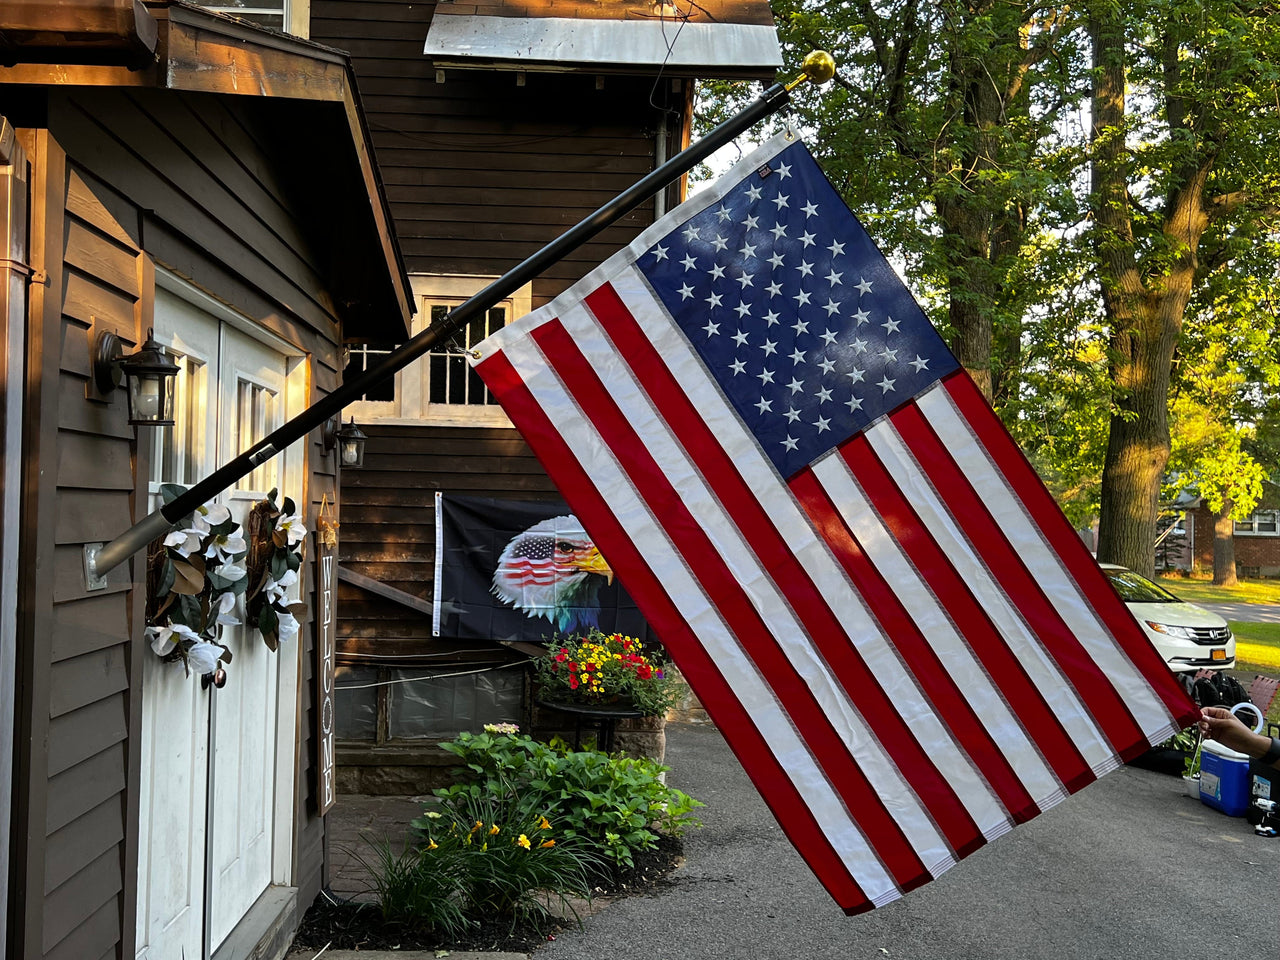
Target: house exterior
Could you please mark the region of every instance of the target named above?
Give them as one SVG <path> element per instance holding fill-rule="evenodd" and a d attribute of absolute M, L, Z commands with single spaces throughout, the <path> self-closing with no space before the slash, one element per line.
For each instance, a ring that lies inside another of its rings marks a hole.
<path fill-rule="evenodd" d="M 771 78 L 781 62 L 772 16 L 764 0 L 718 0 L 709 4 L 569 0 L 561 5 L 511 1 L 457 2 L 311 0 L 311 36 L 351 53 L 417 307 L 416 333 L 597 209 L 688 143 L 696 78 Z M 430 782 L 429 765 L 443 757 L 422 746 L 493 720 L 528 719 L 530 708 L 522 671 L 506 668 L 526 654 L 500 645 L 433 635 L 429 604 L 435 576 L 435 492 L 507 499 L 554 498 L 554 486 L 460 355 L 441 350 L 400 373 L 395 383 L 348 409 L 369 438 L 363 470 L 344 473 L 342 495 L 342 583 L 339 610 L 339 758 L 346 788 L 357 791 L 418 792 Z M 628 214 L 493 310 L 458 340 L 463 346 L 552 299 L 682 198 L 682 183 Z M 351 344 L 351 369 L 360 370 L 394 343 Z"/>
<path fill-rule="evenodd" d="M 1280 498 L 1272 494 L 1265 496 L 1251 515 L 1246 519 L 1233 522 L 1233 547 L 1238 576 L 1250 578 L 1280 578 Z M 1203 499 L 1196 498 L 1186 505 L 1183 522 L 1186 544 L 1185 554 L 1191 569 L 1212 571 L 1215 517 Z"/>
<path fill-rule="evenodd" d="M 341 382 L 343 342 L 350 338 L 403 339 L 412 307 L 348 60 L 342 53 L 173 0 L 52 0 L 0 5 L 0 241 L 2 441 L 0 567 L 0 770 L 11 787 L 0 837 L 4 949 L 8 958 L 196 960 L 283 956 L 299 917 L 325 882 L 325 831 L 317 772 L 323 760 L 318 734 L 316 571 L 308 548 L 296 595 L 311 608 L 295 638 L 273 653 L 245 627 L 224 627 L 235 656 L 225 688 L 208 687 L 155 655 L 145 638 L 146 564 L 141 554 L 94 584 L 85 578 L 84 544 L 111 540 L 154 509 L 160 482 L 191 483 Z M 97 334 L 113 332 L 129 354 L 153 331 L 179 363 L 175 427 L 131 427 L 121 391 L 103 394 L 94 382 Z M 335 458 L 318 433 L 270 460 L 220 499 L 238 517 L 273 485 L 299 503 L 305 524 L 314 529 L 319 505 L 339 495 Z"/>

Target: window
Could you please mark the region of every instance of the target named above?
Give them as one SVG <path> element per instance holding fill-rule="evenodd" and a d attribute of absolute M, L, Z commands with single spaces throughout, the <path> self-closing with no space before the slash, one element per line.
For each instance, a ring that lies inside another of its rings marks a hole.
<path fill-rule="evenodd" d="M 393 379 L 347 406 L 343 418 L 353 417 L 358 421 L 392 421 L 403 424 L 422 423 L 450 426 L 481 426 L 510 427 L 510 421 L 471 367 L 463 351 L 531 310 L 531 284 L 474 319 L 447 344 L 438 344 L 436 349 L 400 372 Z M 411 277 L 418 309 L 413 321 L 413 335 L 446 320 L 450 312 L 492 282 L 494 277 L 419 275 Z M 343 377 L 348 379 L 369 369 L 395 348 L 391 344 L 351 344 Z"/>
<path fill-rule="evenodd" d="M 1234 525 L 1234 534 L 1239 535 L 1276 536 L 1280 531 L 1280 511 L 1274 510 L 1255 511 L 1248 519 L 1241 521 L 1236 521 Z"/>
<path fill-rule="evenodd" d="M 205 0 L 201 5 L 210 10 L 242 18 L 267 27 L 286 32 L 288 21 L 288 0 Z"/>
<path fill-rule="evenodd" d="M 175 424 L 171 427 L 155 431 L 152 465 L 152 479 L 154 483 L 174 483 L 190 486 L 202 478 L 207 469 L 205 448 L 206 440 L 206 404 L 208 367 L 204 361 L 193 357 L 169 352 L 179 367 L 175 382 L 174 414 Z"/>

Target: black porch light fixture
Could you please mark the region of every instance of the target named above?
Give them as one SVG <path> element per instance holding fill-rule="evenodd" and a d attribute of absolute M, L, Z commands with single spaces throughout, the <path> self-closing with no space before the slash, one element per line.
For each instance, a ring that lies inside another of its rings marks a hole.
<path fill-rule="evenodd" d="M 362 468 L 367 437 L 354 423 L 354 416 L 348 424 L 342 425 L 339 417 L 334 416 L 326 426 L 323 437 L 325 450 L 331 450 L 336 446 L 338 451 L 339 465 L 355 469 Z"/>
<path fill-rule="evenodd" d="M 153 336 L 149 329 L 147 339 L 136 353 L 123 357 L 121 343 L 114 333 L 107 331 L 100 332 L 95 341 L 94 372 L 95 383 L 104 398 L 121 385 L 122 378 L 126 381 L 129 421 L 131 425 L 173 426 L 174 385 L 179 368 Z"/>

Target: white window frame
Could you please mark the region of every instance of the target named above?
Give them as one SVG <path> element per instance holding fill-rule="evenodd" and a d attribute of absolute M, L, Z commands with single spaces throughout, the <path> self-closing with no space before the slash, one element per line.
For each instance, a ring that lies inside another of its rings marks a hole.
<path fill-rule="evenodd" d="M 306 39 L 309 35 L 311 0 L 278 0 L 278 3 L 272 3 L 267 0 L 241 0 L 241 6 L 218 4 L 205 0 L 201 5 L 210 11 L 231 16 L 274 15 L 278 12 L 282 18 L 282 31 Z"/>
<path fill-rule="evenodd" d="M 1274 509 L 1257 510 L 1245 520 L 1233 522 L 1233 532 L 1234 536 L 1253 537 L 1275 537 L 1280 536 L 1280 510 Z M 1258 524 L 1262 522 L 1268 523 L 1272 529 L 1264 530 L 1258 530 Z"/>
<path fill-rule="evenodd" d="M 427 401 L 430 360 L 428 354 L 396 374 L 395 399 L 391 401 L 358 401 L 348 405 L 343 412 L 343 419 L 395 425 L 417 425 L 512 428 L 511 421 L 497 404 L 474 405 L 466 404 L 432 404 Z M 430 325 L 432 305 L 458 306 L 498 278 L 493 276 L 416 274 L 409 277 L 417 309 L 411 328 L 415 336 Z M 532 310 L 532 284 L 528 283 L 494 307 L 507 308 L 507 325 Z"/>

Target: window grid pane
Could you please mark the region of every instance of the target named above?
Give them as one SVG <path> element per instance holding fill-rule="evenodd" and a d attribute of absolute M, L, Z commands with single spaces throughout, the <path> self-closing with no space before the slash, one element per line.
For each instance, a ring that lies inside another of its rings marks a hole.
<path fill-rule="evenodd" d="M 465 359 L 456 353 L 443 351 L 428 353 L 426 392 L 429 404 L 469 406 L 489 405 L 498 403 Z M 465 348 L 470 348 L 503 327 L 507 323 L 508 309 L 504 305 L 490 308 L 485 316 L 474 319 L 465 328 L 460 338 Z M 446 319 L 452 307 L 437 303 L 430 305 L 430 318 L 433 325 Z"/>
<path fill-rule="evenodd" d="M 152 464 L 152 481 L 158 483 L 177 483 L 189 486 L 201 479 L 200 473 L 204 460 L 205 433 L 204 429 L 205 419 L 204 401 L 207 371 L 205 364 L 191 357 L 175 356 L 179 369 L 175 381 L 174 418 L 176 423 L 169 429 L 157 431 Z"/>

